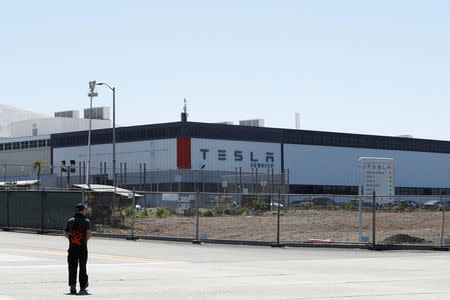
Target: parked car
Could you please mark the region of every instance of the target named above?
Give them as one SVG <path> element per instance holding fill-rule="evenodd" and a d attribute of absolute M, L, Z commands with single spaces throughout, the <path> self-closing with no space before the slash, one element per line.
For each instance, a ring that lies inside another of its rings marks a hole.
<path fill-rule="evenodd" d="M 294 207 L 309 207 L 311 205 L 310 202 L 310 198 L 306 198 L 299 200 L 295 200 L 291 201 L 289 206 Z"/>
<path fill-rule="evenodd" d="M 419 206 L 415 201 L 409 200 L 403 200 L 399 201 L 395 201 L 389 206 L 391 207 L 407 209 L 415 209 L 419 207 Z"/>
<path fill-rule="evenodd" d="M 280 204 L 277 202 L 272 202 L 270 204 L 272 209 L 273 208 L 277 208 L 279 205 L 281 209 L 282 207 L 283 209 L 284 205 L 280 203 Z"/>
<path fill-rule="evenodd" d="M 331 204 L 334 206 L 338 205 L 337 204 L 332 198 L 326 197 L 313 197 L 312 199 L 311 197 L 310 205 L 313 207 L 326 207 Z"/>
<path fill-rule="evenodd" d="M 372 208 L 373 206 L 373 202 L 365 201 L 362 202 L 362 207 L 365 208 Z M 359 200 L 355 199 L 357 200 L 351 200 L 350 202 L 356 209 L 359 208 Z M 379 209 L 384 207 L 383 205 L 377 202 L 376 204 L 376 208 Z"/>
<path fill-rule="evenodd" d="M 442 206 L 445 210 L 448 210 L 450 207 L 450 202 L 443 202 L 443 203 L 439 200 L 430 200 L 432 201 L 428 201 L 422 204 L 422 208 L 427 209 L 428 209 L 432 210 L 437 209 Z"/>

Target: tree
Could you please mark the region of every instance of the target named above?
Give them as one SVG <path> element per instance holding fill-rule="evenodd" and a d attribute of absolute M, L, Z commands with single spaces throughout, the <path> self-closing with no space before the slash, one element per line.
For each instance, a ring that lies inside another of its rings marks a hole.
<path fill-rule="evenodd" d="M 39 160 L 35 161 L 34 161 L 32 165 L 32 170 L 37 172 L 37 175 L 38 185 L 40 185 L 40 173 L 42 169 L 43 169 L 45 164 L 47 164 L 47 161 Z"/>

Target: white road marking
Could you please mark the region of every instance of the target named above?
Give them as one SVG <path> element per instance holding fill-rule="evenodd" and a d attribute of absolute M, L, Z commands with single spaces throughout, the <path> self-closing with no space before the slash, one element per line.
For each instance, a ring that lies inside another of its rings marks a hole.
<path fill-rule="evenodd" d="M 38 261 L 47 260 L 39 257 L 27 256 L 18 255 L 6 253 L 0 253 L 0 262 L 15 262 L 34 261 Z"/>

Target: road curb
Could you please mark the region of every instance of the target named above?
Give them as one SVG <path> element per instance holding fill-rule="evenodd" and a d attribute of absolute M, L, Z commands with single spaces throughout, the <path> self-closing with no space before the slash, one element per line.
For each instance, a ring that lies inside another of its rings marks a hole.
<path fill-rule="evenodd" d="M 410 245 L 363 244 L 359 243 L 327 243 L 305 242 L 290 242 L 278 244 L 274 242 L 240 240 L 203 239 L 197 241 L 193 238 L 173 237 L 146 236 L 142 235 L 132 236 L 130 235 L 92 232 L 92 236 L 96 237 L 120 239 L 133 240 L 149 240 L 173 242 L 184 242 L 198 244 L 212 244 L 235 245 L 258 246 L 276 247 L 279 248 L 294 247 L 298 248 L 302 247 L 307 248 L 324 248 L 347 249 L 362 249 L 376 251 L 405 250 L 428 251 L 450 251 L 450 246 L 444 246 Z M 37 233 L 36 228 L 24 228 L 0 227 L 4 231 L 28 233 Z M 46 234 L 53 235 L 58 234 L 62 231 L 54 230 L 45 230 L 45 232 L 39 232 L 39 234 Z"/>

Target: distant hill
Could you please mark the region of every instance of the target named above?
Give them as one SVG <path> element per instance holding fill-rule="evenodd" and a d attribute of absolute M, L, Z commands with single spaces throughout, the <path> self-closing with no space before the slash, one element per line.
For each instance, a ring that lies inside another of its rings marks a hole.
<path fill-rule="evenodd" d="M 47 118 L 51 116 L 44 114 L 20 109 L 16 107 L 0 104 L 0 137 L 8 137 L 10 134 L 10 124 L 14 122 L 19 121 L 34 119 L 38 119 Z"/>

